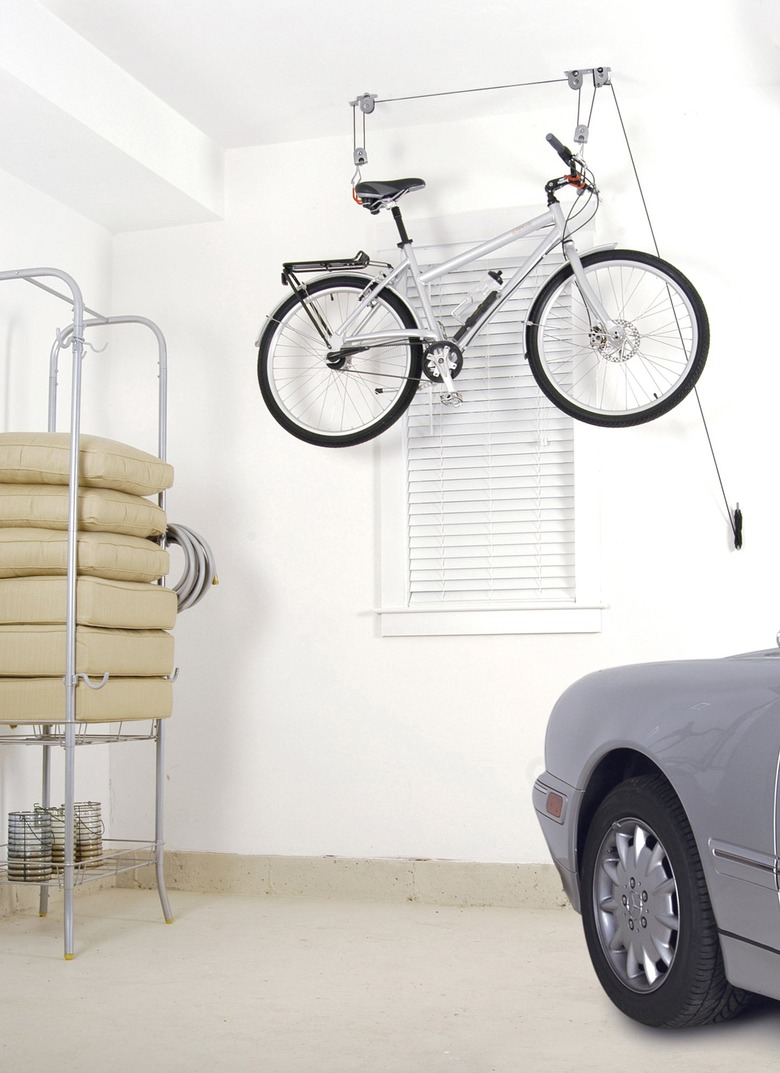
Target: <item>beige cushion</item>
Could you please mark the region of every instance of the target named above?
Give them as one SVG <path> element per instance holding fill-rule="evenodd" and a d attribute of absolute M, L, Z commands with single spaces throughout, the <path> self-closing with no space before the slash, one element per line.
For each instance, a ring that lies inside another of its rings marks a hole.
<path fill-rule="evenodd" d="M 170 717 L 172 710 L 172 682 L 159 678 L 117 678 L 110 678 L 101 690 L 93 690 L 80 680 L 75 689 L 75 716 L 78 721 L 93 723 L 159 719 Z M 66 688 L 61 678 L 0 678 L 0 725 L 65 723 L 66 714 Z"/>
<path fill-rule="evenodd" d="M 77 513 L 79 530 L 113 532 L 143 537 L 162 536 L 166 529 L 166 514 L 160 507 L 147 499 L 113 489 L 80 487 Z M 27 484 L 0 484 L 0 527 L 32 527 L 65 530 L 68 524 L 69 490 L 65 485 Z"/>
<path fill-rule="evenodd" d="M 85 532 L 77 535 L 77 573 L 119 580 L 141 582 L 153 581 L 167 575 L 169 568 L 169 553 L 150 540 L 122 534 Z M 67 534 L 56 530 L 29 528 L 0 528 L 0 578 L 32 576 L 46 574 L 65 574 L 67 570 Z"/>
<path fill-rule="evenodd" d="M 121 677 L 142 676 L 163 676 L 173 673 L 173 635 L 163 630 L 130 630 L 80 626 L 76 630 L 75 671 L 100 677 L 105 673 Z M 17 677 L 45 677 L 65 674 L 66 630 L 65 625 L 15 625 L 0 625 L 0 676 Z"/>
<path fill-rule="evenodd" d="M 175 624 L 178 602 L 175 591 L 157 584 L 116 581 L 97 577 L 81 576 L 76 581 L 76 622 L 85 625 L 134 629 L 171 629 Z M 45 575 L 0 579 L 0 623 L 52 624 L 66 622 L 67 580 L 65 576 Z"/>
<path fill-rule="evenodd" d="M 152 495 L 171 487 L 173 480 L 173 467 L 152 455 L 116 441 L 95 436 L 81 435 L 79 443 L 79 483 L 89 486 L 110 488 L 141 496 Z M 8 433 L 0 433 L 0 483 L 45 484 L 65 485 L 69 483 L 70 461 L 70 435 L 66 433 Z"/>

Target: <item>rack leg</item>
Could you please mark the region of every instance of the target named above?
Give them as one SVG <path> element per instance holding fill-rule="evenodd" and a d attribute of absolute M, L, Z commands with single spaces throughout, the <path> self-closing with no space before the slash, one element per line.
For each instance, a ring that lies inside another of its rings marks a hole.
<path fill-rule="evenodd" d="M 42 775 L 41 806 L 47 810 L 51 805 L 50 794 L 51 744 L 44 744 L 42 752 Z M 40 888 L 39 899 L 39 915 L 44 918 L 48 912 L 49 886 L 43 883 Z M 47 725 L 43 730 L 43 739 L 50 737 L 50 729 Z"/>
<path fill-rule="evenodd" d="M 75 850 L 75 810 L 74 806 L 75 790 L 75 725 L 72 718 L 65 725 L 65 811 L 63 886 L 64 900 L 64 956 L 66 960 L 72 960 L 74 956 L 74 872 Z"/>
<path fill-rule="evenodd" d="M 156 738 L 155 803 L 155 862 L 157 886 L 165 921 L 167 923 L 173 923 L 173 915 L 167 892 L 164 875 L 164 720 L 158 720 Z"/>
<path fill-rule="evenodd" d="M 70 960 L 74 959 L 74 935 L 73 914 L 74 910 L 73 901 L 73 864 L 65 864 L 64 869 L 64 960 Z"/>

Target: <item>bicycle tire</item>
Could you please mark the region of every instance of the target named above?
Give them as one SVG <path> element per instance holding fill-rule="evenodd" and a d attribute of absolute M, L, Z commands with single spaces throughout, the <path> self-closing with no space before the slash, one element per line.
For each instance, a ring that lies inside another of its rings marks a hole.
<path fill-rule="evenodd" d="M 704 369 L 709 347 L 709 324 L 704 304 L 690 281 L 674 266 L 652 255 L 638 251 L 614 249 L 585 254 L 581 260 L 589 282 L 609 314 L 626 331 L 621 345 L 612 345 L 602 327 L 595 323 L 583 301 L 571 265 L 564 266 L 547 281 L 532 305 L 526 328 L 526 351 L 532 374 L 543 393 L 562 411 L 583 422 L 603 427 L 626 427 L 648 422 L 670 411 L 682 401 L 694 387 Z"/>
<path fill-rule="evenodd" d="M 418 387 L 422 369 L 422 347 L 418 342 L 406 341 L 369 347 L 345 358 L 337 367 L 325 361 L 330 349 L 313 322 L 311 313 L 330 331 L 344 321 L 371 280 L 367 277 L 348 275 L 321 278 L 308 285 L 304 300 L 293 294 L 273 313 L 259 339 L 258 378 L 263 400 L 276 421 L 295 437 L 316 446 L 348 447 L 370 440 L 388 429 L 407 409 Z M 352 332 L 415 329 L 418 323 L 406 303 L 394 292 L 387 289 L 372 299 L 362 320 L 353 325 Z"/>

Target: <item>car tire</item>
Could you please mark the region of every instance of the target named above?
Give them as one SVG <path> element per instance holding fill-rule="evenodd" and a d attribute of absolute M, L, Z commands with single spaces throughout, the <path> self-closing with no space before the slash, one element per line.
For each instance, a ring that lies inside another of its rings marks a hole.
<path fill-rule="evenodd" d="M 586 837 L 582 863 L 582 916 L 589 954 L 600 983 L 613 1003 L 630 1018 L 653 1027 L 684 1027 L 726 1020 L 738 1014 L 751 1000 L 750 994 L 732 986 L 726 979 L 718 934 L 699 853 L 686 815 L 672 788 L 660 774 L 630 778 L 611 791 L 597 808 Z"/>

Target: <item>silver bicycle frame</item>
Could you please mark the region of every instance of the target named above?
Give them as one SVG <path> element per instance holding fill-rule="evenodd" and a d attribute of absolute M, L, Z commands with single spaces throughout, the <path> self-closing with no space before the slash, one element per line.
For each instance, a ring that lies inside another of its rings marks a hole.
<path fill-rule="evenodd" d="M 539 263 L 557 244 L 563 242 L 564 255 L 572 268 L 585 302 L 610 335 L 617 336 L 617 329 L 588 282 L 573 240 L 565 238 L 566 220 L 561 206 L 555 202 L 541 215 L 424 271 L 420 270 L 411 242 L 401 244 L 402 256 L 398 265 L 385 276 L 373 279 L 362 295 L 353 311 L 331 336 L 330 345 L 335 352 L 343 347 L 365 346 L 404 340 L 434 341 L 440 338 L 436 316 L 431 305 L 428 288 L 430 282 L 509 244 L 536 232 L 550 229 L 535 249 L 504 284 L 497 299 L 459 339 L 459 346 L 464 349 Z M 376 333 L 350 334 L 350 328 L 360 316 L 366 304 L 407 274 L 411 276 L 422 312 L 420 319 L 423 325 L 417 329 L 394 329 Z"/>

